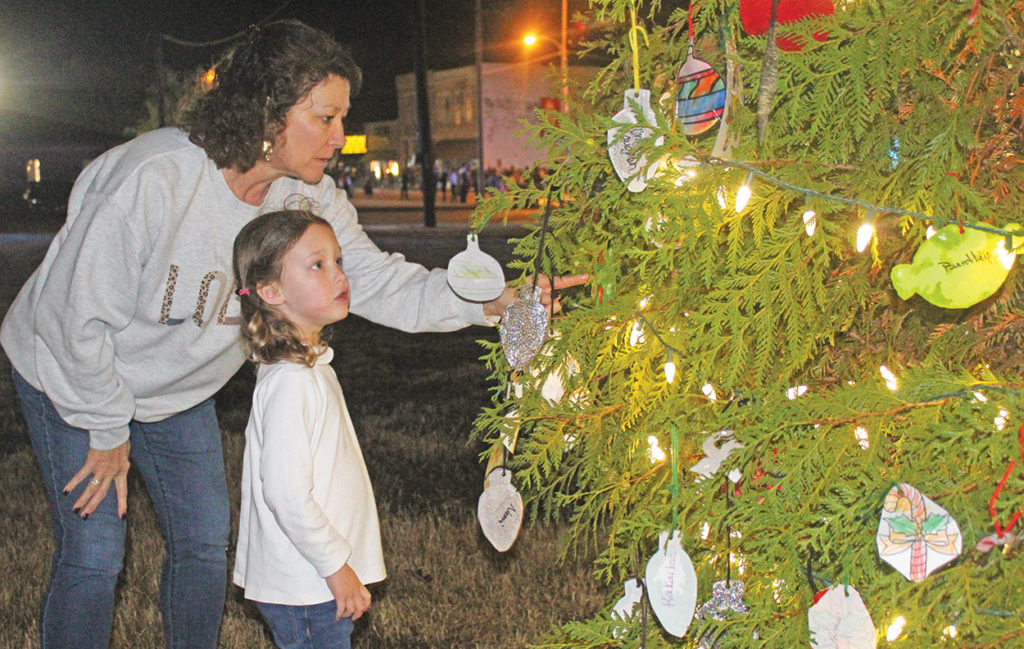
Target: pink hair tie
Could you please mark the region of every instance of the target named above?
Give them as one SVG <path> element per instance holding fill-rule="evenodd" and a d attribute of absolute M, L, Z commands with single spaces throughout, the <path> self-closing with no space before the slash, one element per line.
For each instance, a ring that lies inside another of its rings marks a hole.
<path fill-rule="evenodd" d="M 249 289 L 245 288 L 238 290 L 238 295 L 241 296 L 248 296 L 250 293 Z"/>

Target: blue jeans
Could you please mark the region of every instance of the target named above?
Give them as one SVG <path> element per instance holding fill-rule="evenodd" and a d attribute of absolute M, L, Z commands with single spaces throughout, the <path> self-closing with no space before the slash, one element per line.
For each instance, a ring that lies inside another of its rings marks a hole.
<path fill-rule="evenodd" d="M 337 608 L 336 603 L 333 599 L 316 605 L 297 606 L 254 602 L 270 627 L 276 644 L 281 649 L 350 649 L 351 645 L 350 637 L 354 627 L 353 619 L 349 618 L 335 619 Z"/>
<path fill-rule="evenodd" d="M 230 532 L 230 510 L 219 427 L 212 398 L 194 407 L 157 423 L 130 422 L 131 462 L 142 476 L 161 525 L 166 547 L 160 594 L 166 648 L 176 649 L 216 648 L 226 589 L 227 571 L 226 551 Z M 44 598 L 40 629 L 43 649 L 104 649 L 110 642 L 116 583 L 123 566 L 126 524 L 118 515 L 114 487 L 86 521 L 71 510 L 88 479 L 65 497 L 63 487 L 84 464 L 89 447 L 88 431 L 68 425 L 55 410 L 49 398 L 14 372 L 14 380 L 51 509 L 56 544 L 52 559 L 50 582 Z"/>

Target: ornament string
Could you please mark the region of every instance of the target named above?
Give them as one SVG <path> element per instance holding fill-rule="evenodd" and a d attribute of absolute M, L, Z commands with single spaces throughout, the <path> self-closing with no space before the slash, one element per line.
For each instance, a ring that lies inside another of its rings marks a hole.
<path fill-rule="evenodd" d="M 642 26 L 637 23 L 637 12 L 635 0 L 631 4 L 630 13 L 631 27 L 628 35 L 632 56 L 632 61 L 634 85 L 635 90 L 640 88 L 639 40 L 640 35 L 644 37 L 645 44 L 649 46 L 649 39 L 646 31 Z"/>
<path fill-rule="evenodd" d="M 727 521 L 726 528 L 726 547 L 727 551 L 726 564 L 726 589 L 731 588 L 731 561 L 732 557 L 731 546 L 731 526 Z M 729 480 L 727 476 L 723 479 L 727 509 L 726 507 L 727 518 L 732 507 L 729 485 Z"/>
<path fill-rule="evenodd" d="M 1015 460 L 1011 459 L 1007 468 L 989 500 L 989 512 L 993 519 L 995 529 L 998 536 L 1001 540 L 1008 531 L 1012 528 L 1022 515 L 1022 511 L 1019 509 L 1014 513 L 1005 527 L 1002 527 L 995 508 L 995 504 L 1015 466 Z M 1019 444 L 1021 448 L 1022 462 L 1024 462 L 1024 424 L 1020 426 L 1019 440 Z"/>
<path fill-rule="evenodd" d="M 717 158 L 709 158 L 708 163 L 728 167 L 739 167 L 745 169 L 752 175 L 805 196 L 860 207 L 869 212 L 895 214 L 927 222 L 942 222 L 943 225 L 952 224 L 1005 237 L 1007 242 L 1006 249 L 1010 251 L 1014 250 L 1012 236 L 1023 236 L 1023 232 L 1014 232 L 977 223 L 962 223 L 958 220 L 932 216 L 910 210 L 894 207 L 876 205 L 862 200 L 820 192 L 807 188 L 797 186 L 782 180 L 762 171 L 751 164 L 742 161 Z"/>
<path fill-rule="evenodd" d="M 679 435 L 677 425 L 674 422 L 670 423 L 671 439 L 671 485 L 669 489 L 673 499 L 672 526 L 673 531 L 678 529 L 678 496 L 680 491 L 679 482 L 678 456 Z"/>

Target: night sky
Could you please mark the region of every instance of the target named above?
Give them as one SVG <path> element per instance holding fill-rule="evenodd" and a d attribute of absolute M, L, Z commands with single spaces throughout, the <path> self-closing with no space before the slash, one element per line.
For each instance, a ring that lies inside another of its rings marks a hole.
<path fill-rule="evenodd" d="M 251 0 L 244 2 L 222 2 L 125 0 L 21 1 L 0 0 L 0 127 L 0 137 L 8 137 L 29 119 L 50 121 L 115 135 L 141 118 L 145 89 L 154 79 L 158 33 L 164 33 L 182 41 L 205 42 L 226 38 L 268 18 L 295 18 L 328 31 L 349 48 L 364 71 L 364 90 L 354 101 L 348 124 L 357 128 L 365 121 L 395 118 L 394 76 L 413 70 L 413 35 L 419 0 L 290 0 Z M 504 60 L 524 56 L 518 37 L 530 28 L 544 30 L 557 38 L 561 6 L 560 0 L 483 0 L 484 38 L 488 46 L 485 60 Z M 474 0 L 427 0 L 427 63 L 432 70 L 474 63 Z M 208 65 L 228 44 L 206 47 L 186 47 L 164 42 L 164 65 L 180 72 Z M 575 0 L 570 3 L 570 15 L 587 4 Z"/>

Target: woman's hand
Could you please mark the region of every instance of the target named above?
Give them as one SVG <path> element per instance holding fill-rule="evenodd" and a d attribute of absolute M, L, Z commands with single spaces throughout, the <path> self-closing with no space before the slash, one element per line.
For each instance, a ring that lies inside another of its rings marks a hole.
<path fill-rule="evenodd" d="M 568 287 L 580 285 L 588 281 L 590 275 L 583 274 L 571 276 L 558 276 L 553 279 L 553 284 L 546 275 L 538 276 L 537 286 L 541 288 L 541 294 L 540 303 L 546 307 L 552 306 L 555 313 L 560 311 L 561 305 L 557 296 L 552 302 L 552 289 L 561 290 Z M 516 300 L 516 290 L 507 285 L 502 294 L 494 300 L 484 304 L 484 314 L 489 317 L 502 315 L 507 307 Z M 532 277 L 527 277 L 525 283 L 532 283 Z"/>
<path fill-rule="evenodd" d="M 358 619 L 369 607 L 371 602 L 371 595 L 348 564 L 344 564 L 340 570 L 325 578 L 328 587 L 335 599 L 337 608 L 336 619 L 341 619 L 345 617 L 350 617 L 354 620 Z"/>
<path fill-rule="evenodd" d="M 112 483 L 116 490 L 118 505 L 118 515 L 123 519 L 127 512 L 127 476 L 130 465 L 129 456 L 130 442 L 126 441 L 119 446 L 108 450 L 89 449 L 84 465 L 65 486 L 63 491 L 66 496 L 88 477 L 88 482 L 74 505 L 74 511 L 85 520 L 96 509 L 106 496 Z"/>

